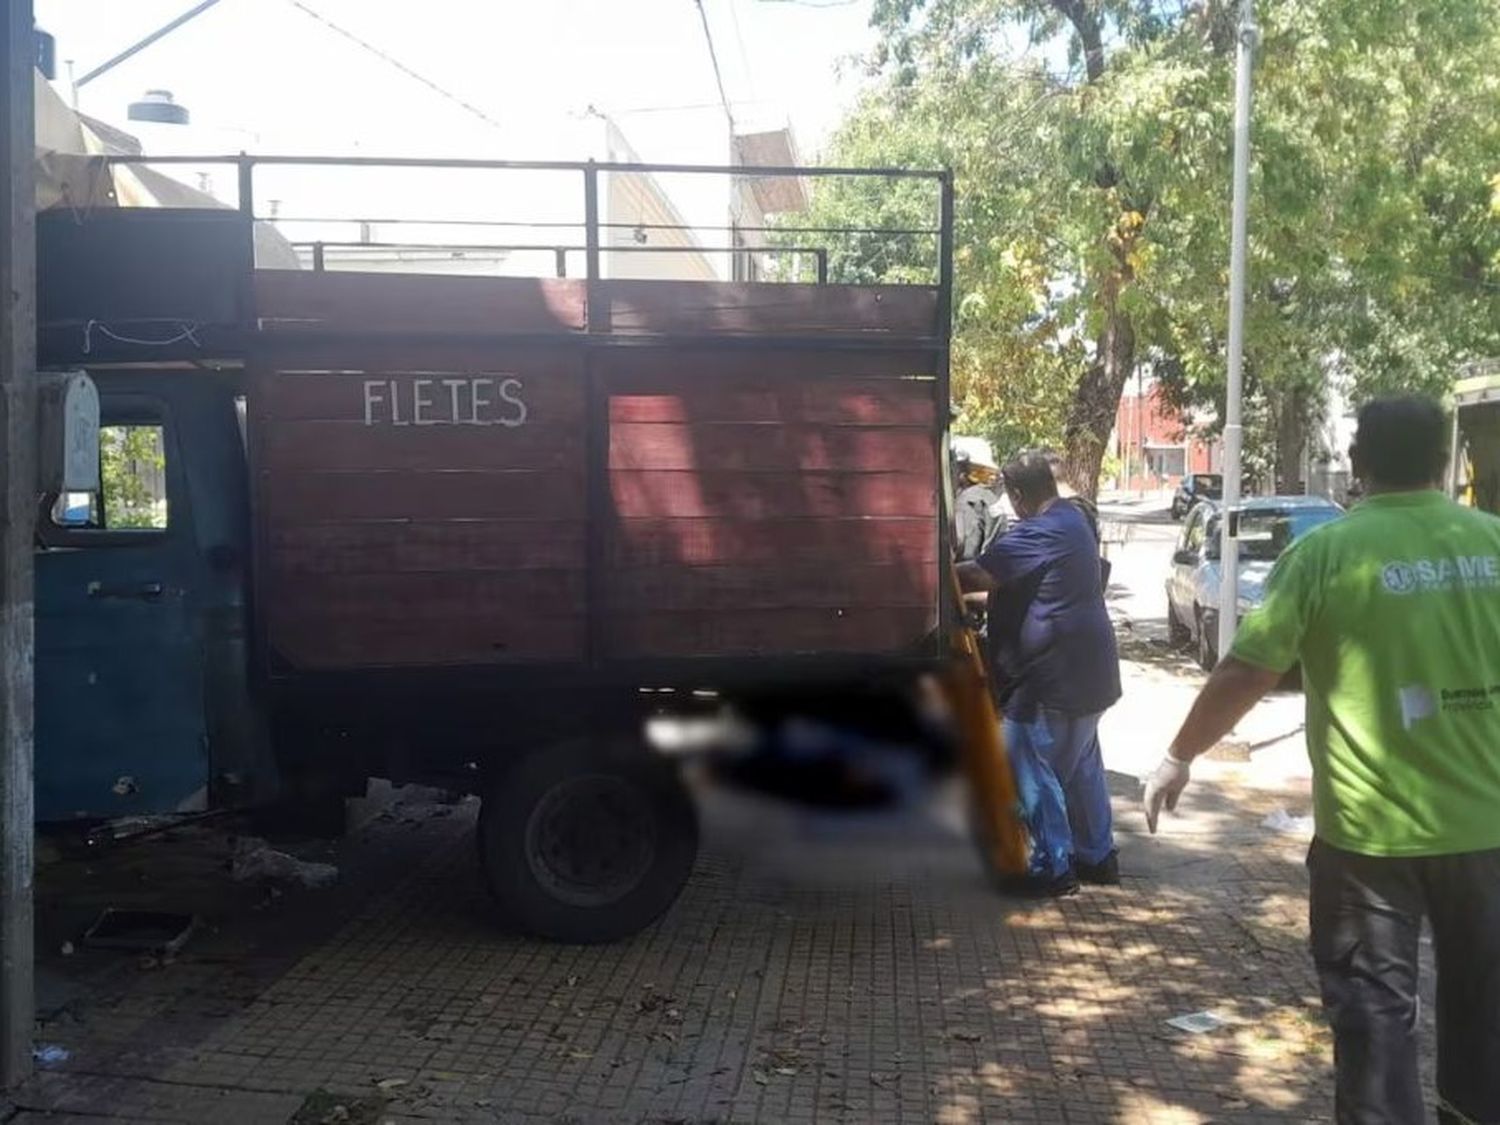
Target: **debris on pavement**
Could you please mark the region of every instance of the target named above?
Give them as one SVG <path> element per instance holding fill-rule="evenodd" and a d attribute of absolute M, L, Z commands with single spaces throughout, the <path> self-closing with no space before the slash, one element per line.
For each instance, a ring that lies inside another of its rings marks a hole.
<path fill-rule="evenodd" d="M 70 1056 L 68 1049 L 60 1045 L 54 1044 L 38 1044 L 33 1049 L 33 1058 L 41 1066 L 57 1065 L 68 1060 Z"/>
<path fill-rule="evenodd" d="M 1283 808 L 1277 808 L 1263 819 L 1260 826 L 1272 831 L 1311 839 L 1314 832 L 1314 823 L 1312 815 L 1292 815 Z"/>
<path fill-rule="evenodd" d="M 1219 1030 L 1227 1026 L 1227 1021 L 1211 1011 L 1201 1011 L 1171 1018 L 1165 1021 L 1167 1025 L 1184 1032 L 1195 1035 L 1208 1033 Z"/>
<path fill-rule="evenodd" d="M 335 865 L 301 860 L 289 854 L 274 849 L 264 840 L 253 837 L 243 837 L 236 841 L 232 863 L 232 877 L 239 882 L 263 880 L 295 883 L 309 889 L 322 889 L 331 886 L 337 881 L 339 870 Z"/>
<path fill-rule="evenodd" d="M 84 945 L 93 948 L 124 950 L 169 956 L 180 951 L 200 922 L 194 915 L 178 912 L 106 908 L 85 933 L 82 940 Z M 64 949 L 65 956 L 71 952 L 71 942 Z"/>

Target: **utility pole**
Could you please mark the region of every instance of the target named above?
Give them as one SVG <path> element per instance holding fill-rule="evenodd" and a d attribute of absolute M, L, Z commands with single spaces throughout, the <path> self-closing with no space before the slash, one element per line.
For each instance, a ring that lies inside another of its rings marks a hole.
<path fill-rule="evenodd" d="M 0 1089 L 10 1089 L 31 1073 L 35 1010 L 33 968 L 33 542 L 36 495 L 34 80 L 35 47 L 32 0 L 6 0 L 4 27 L 0 34 L 4 65 L 4 132 L 0 155 L 0 348 Z"/>
<path fill-rule="evenodd" d="M 1247 276 L 1249 179 L 1253 64 L 1258 35 L 1254 14 L 1254 0 L 1241 0 L 1236 69 L 1232 220 L 1226 411 L 1224 431 L 1223 514 L 1221 522 L 1220 595 L 1217 650 L 1221 657 L 1229 653 L 1237 628 L 1239 581 L 1238 523 L 1241 498 L 1244 325 Z"/>

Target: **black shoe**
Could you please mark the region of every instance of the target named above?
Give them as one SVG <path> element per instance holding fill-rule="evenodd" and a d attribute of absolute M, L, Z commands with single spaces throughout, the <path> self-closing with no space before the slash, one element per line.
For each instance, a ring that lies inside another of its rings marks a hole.
<path fill-rule="evenodd" d="M 1104 860 L 1096 864 L 1089 864 L 1075 860 L 1075 868 L 1078 879 L 1083 883 L 1106 886 L 1120 886 L 1121 880 L 1117 851 L 1111 851 Z"/>
<path fill-rule="evenodd" d="M 1009 897 L 1037 900 L 1068 897 L 1078 894 L 1080 887 L 1079 881 L 1071 871 L 1063 875 L 1050 879 L 1033 876 L 1012 876 L 999 880 L 1000 892 Z"/>

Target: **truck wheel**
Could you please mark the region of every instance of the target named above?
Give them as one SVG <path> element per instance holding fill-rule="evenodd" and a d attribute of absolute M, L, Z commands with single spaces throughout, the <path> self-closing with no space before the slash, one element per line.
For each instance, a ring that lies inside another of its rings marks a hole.
<path fill-rule="evenodd" d="M 640 747 L 600 746 L 580 740 L 533 753 L 495 776 L 484 796 L 477 832 L 480 865 L 488 887 L 507 919 L 531 935 L 569 943 L 604 943 L 633 935 L 654 921 L 676 900 L 697 858 L 698 831 L 695 808 L 677 769 Z"/>

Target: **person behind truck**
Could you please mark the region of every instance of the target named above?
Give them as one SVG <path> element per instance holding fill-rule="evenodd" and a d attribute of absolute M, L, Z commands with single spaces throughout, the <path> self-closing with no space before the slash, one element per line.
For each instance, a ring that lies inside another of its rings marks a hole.
<path fill-rule="evenodd" d="M 1097 542 L 1100 538 L 1099 514 L 1097 505 L 1091 500 L 1081 495 L 1067 482 L 1064 472 L 1064 459 L 1056 450 L 1046 449 L 1043 453 L 1052 469 L 1057 486 L 1059 497 L 1076 507 L 1085 518 Z"/>
<path fill-rule="evenodd" d="M 1460 506 L 1441 493 L 1447 428 L 1442 409 L 1431 399 L 1404 397 L 1373 401 L 1359 412 L 1352 458 L 1367 495 L 1348 515 L 1294 541 L 1269 577 L 1263 605 L 1244 620 L 1233 646 L 1206 684 L 1145 790 L 1147 825 L 1155 833 L 1161 808 L 1174 809 L 1189 780 L 1191 762 L 1221 739 L 1299 661 L 1306 698 L 1306 734 L 1313 770 L 1315 836 L 1309 852 L 1311 947 L 1335 1041 L 1337 1121 L 1344 1125 L 1425 1120 L 1418 1051 L 1419 969 L 1423 921 L 1430 923 L 1437 963 L 1437 1088 L 1442 1122 L 1500 1123 L 1500 519 Z"/>
<path fill-rule="evenodd" d="M 954 555 L 960 562 L 976 559 L 996 534 L 1004 534 L 1006 521 L 999 503 L 999 497 L 986 481 L 980 467 L 976 466 L 967 451 L 955 454 L 955 504 Z"/>
<path fill-rule="evenodd" d="M 1009 752 L 1032 845 L 1029 873 L 1007 888 L 1028 898 L 1075 894 L 1081 881 L 1118 884 L 1119 870 L 1112 832 L 1112 815 L 1098 737 L 1099 718 L 1121 695 L 1118 655 L 1099 577 L 1097 541 L 1083 513 L 1060 497 L 1050 460 L 1040 451 L 1014 457 L 1002 470 L 1003 484 L 1020 521 L 973 562 L 959 565 L 960 584 L 968 591 L 991 591 L 990 650 Z"/>
<path fill-rule="evenodd" d="M 1099 563 L 1102 588 L 1107 589 L 1112 569 L 1110 561 L 1104 556 L 1098 506 L 1094 501 L 1077 493 L 1065 479 L 1063 468 L 1064 463 L 1061 455 L 1051 449 L 1043 451 L 1051 466 L 1060 498 L 1076 507 L 1088 523 L 1100 553 Z"/>

